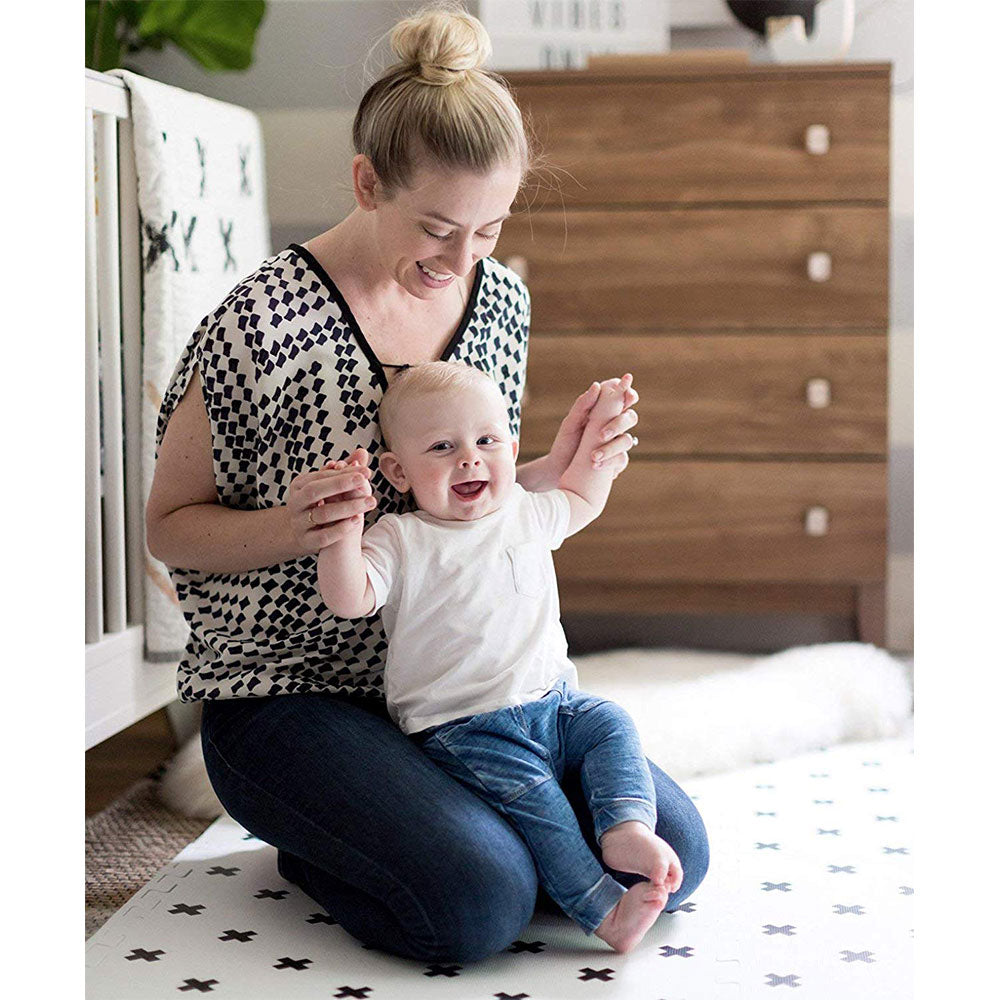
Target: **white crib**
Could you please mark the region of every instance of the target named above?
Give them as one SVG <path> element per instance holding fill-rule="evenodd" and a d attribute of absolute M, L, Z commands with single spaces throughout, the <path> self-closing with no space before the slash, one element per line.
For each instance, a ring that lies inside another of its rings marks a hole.
<path fill-rule="evenodd" d="M 144 506 L 140 452 L 142 373 L 141 344 L 141 255 L 136 173 L 132 146 L 129 95 L 121 79 L 87 70 L 86 75 L 86 478 L 85 482 L 86 624 L 86 749 L 175 700 L 175 664 L 144 661 L 143 578 L 145 567 Z"/>

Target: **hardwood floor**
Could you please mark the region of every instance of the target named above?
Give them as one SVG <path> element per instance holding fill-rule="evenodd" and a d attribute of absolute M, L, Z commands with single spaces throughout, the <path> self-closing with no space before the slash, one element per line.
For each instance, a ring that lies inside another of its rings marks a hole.
<path fill-rule="evenodd" d="M 86 815 L 89 816 L 103 809 L 135 782 L 156 768 L 176 751 L 176 743 L 165 710 L 161 709 L 87 751 L 85 755 Z"/>

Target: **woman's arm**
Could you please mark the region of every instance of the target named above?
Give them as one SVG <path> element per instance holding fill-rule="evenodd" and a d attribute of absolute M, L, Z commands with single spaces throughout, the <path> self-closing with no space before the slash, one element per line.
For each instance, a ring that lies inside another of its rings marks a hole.
<path fill-rule="evenodd" d="M 343 530 L 334 521 L 370 509 L 369 499 L 357 487 L 372 474 L 370 469 L 323 470 L 301 474 L 289 485 L 290 504 L 254 511 L 232 509 L 219 503 L 213 468 L 211 431 L 202 396 L 199 375 L 195 372 L 182 399 L 172 413 L 160 448 L 146 510 L 147 545 L 151 554 L 168 566 L 211 572 L 237 573 L 272 565 L 315 552 L 340 537 Z M 312 509 L 320 499 L 328 499 L 322 509 Z"/>

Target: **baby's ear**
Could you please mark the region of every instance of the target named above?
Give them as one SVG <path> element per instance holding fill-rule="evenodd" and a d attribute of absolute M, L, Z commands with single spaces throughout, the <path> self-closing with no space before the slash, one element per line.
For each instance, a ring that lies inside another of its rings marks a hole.
<path fill-rule="evenodd" d="M 397 456 L 391 452 L 384 452 L 379 458 L 379 468 L 385 477 L 398 492 L 406 494 L 410 488 L 406 475 Z"/>
<path fill-rule="evenodd" d="M 516 461 L 519 451 L 519 440 L 516 438 L 512 439 L 512 444 L 513 460 Z"/>

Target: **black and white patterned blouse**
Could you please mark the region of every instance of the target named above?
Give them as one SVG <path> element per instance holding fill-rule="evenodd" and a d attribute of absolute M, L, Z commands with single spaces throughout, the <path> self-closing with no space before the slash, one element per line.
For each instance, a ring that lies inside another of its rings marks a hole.
<path fill-rule="evenodd" d="M 385 372 L 334 282 L 306 249 L 294 244 L 267 260 L 236 287 L 200 325 L 185 348 L 164 397 L 157 428 L 157 454 L 169 418 L 184 393 L 197 364 L 211 428 L 214 472 L 220 504 L 251 511 L 282 505 L 294 477 L 364 447 L 372 455 L 374 507 L 365 517 L 368 525 L 387 512 L 400 513 L 413 509 L 410 496 L 401 497 L 380 473 L 377 460 L 384 450 L 376 410 L 387 384 Z M 220 573 L 174 568 L 170 574 L 191 633 L 177 672 L 180 701 L 313 692 L 347 692 L 384 696 L 383 671 L 387 645 L 380 618 L 341 620 L 325 608 L 316 587 L 316 555 L 244 572 Z M 531 302 L 520 277 L 491 257 L 479 261 L 467 311 L 441 359 L 466 361 L 492 375 L 506 398 L 512 434 L 519 435 Z"/>

